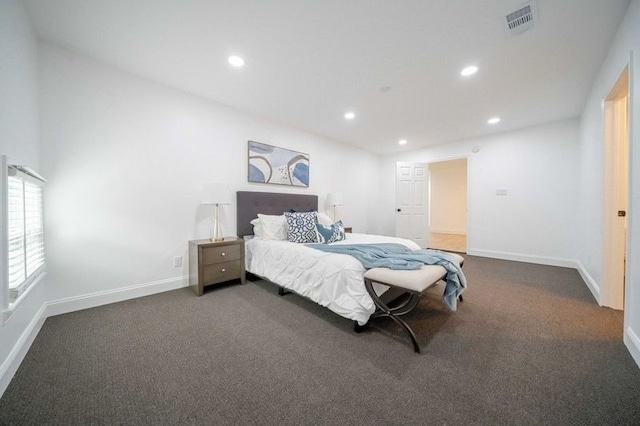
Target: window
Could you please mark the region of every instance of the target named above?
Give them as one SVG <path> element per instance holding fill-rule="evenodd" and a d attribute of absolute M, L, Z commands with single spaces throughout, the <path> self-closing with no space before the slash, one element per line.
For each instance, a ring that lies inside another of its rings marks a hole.
<path fill-rule="evenodd" d="M 23 166 L 9 166 L 4 170 L 7 170 L 6 191 L 6 256 L 4 260 L 6 265 L 5 278 L 7 286 L 3 290 L 7 291 L 9 305 L 15 303 L 22 294 L 44 273 L 45 259 L 43 203 L 43 191 L 44 179 L 32 170 Z"/>

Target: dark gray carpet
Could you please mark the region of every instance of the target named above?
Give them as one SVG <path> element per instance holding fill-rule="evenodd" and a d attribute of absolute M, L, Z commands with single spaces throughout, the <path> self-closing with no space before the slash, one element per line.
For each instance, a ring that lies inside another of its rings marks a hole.
<path fill-rule="evenodd" d="M 466 256 L 465 269 L 470 285 L 456 314 L 446 311 L 440 298 L 442 284 L 431 290 L 407 320 L 417 333 L 424 353 L 415 355 L 402 330 L 387 319 L 380 319 L 369 331 L 355 335 L 352 323 L 296 295 L 278 296 L 276 286 L 261 281 L 209 290 L 201 298 L 184 289 L 55 317 L 48 319 L 0 402 L 0 424 L 239 424 L 352 424 L 430 424 L 439 425 L 500 424 L 605 425 L 640 424 L 640 371 L 622 343 L 622 313 L 598 307 L 575 270 Z"/>

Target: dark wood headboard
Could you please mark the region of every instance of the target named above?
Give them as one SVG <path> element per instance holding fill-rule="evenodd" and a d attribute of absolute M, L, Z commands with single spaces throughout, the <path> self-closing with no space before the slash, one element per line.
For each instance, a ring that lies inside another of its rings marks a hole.
<path fill-rule="evenodd" d="M 318 209 L 318 195 L 262 192 L 237 191 L 237 235 L 240 237 L 253 234 L 253 227 L 249 222 L 256 218 L 258 213 L 273 215 L 280 215 L 291 210 L 303 212 L 308 211 L 314 211 Z"/>

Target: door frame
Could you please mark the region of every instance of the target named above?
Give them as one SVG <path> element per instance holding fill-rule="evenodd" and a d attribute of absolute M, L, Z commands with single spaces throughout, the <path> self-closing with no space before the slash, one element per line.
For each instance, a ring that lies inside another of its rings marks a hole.
<path fill-rule="evenodd" d="M 602 222 L 603 226 L 602 259 L 602 282 L 600 298 L 601 305 L 624 310 L 624 323 L 627 324 L 628 300 L 629 287 L 625 282 L 625 278 L 630 276 L 629 260 L 620 267 L 619 262 L 620 256 L 628 256 L 630 243 L 629 238 L 629 221 L 628 217 L 630 200 L 631 180 L 631 157 L 630 153 L 631 145 L 631 80 L 632 76 L 631 57 L 620 71 L 604 97 L 602 103 L 603 125 L 603 179 Z M 626 96 L 626 122 L 622 125 L 626 126 L 626 135 L 621 146 L 619 137 L 611 134 L 616 128 L 610 125 L 611 121 L 615 122 L 616 112 L 610 112 L 618 108 L 620 99 Z M 627 215 L 624 220 L 626 224 L 625 230 L 621 230 L 618 224 L 620 219 L 617 215 L 619 196 L 626 198 L 625 208 Z M 621 176 L 616 166 L 620 158 L 621 152 L 626 151 L 622 160 L 626 163 L 626 176 Z M 621 184 L 623 178 L 626 187 L 623 193 L 617 189 Z M 624 238 L 624 243 L 619 242 Z"/>
<path fill-rule="evenodd" d="M 469 214 L 469 166 L 470 156 L 466 155 L 458 156 L 458 157 L 427 162 L 427 166 L 438 163 L 443 163 L 462 160 L 465 160 L 466 171 L 465 188 L 465 221 L 464 221 L 466 241 L 465 248 L 465 254 L 468 250 Z M 428 217 L 429 221 L 428 224 L 429 232 L 431 232 L 431 212 L 433 205 L 431 196 L 432 184 L 430 167 L 429 166 L 428 183 Z"/>
<path fill-rule="evenodd" d="M 396 160 L 395 163 L 394 173 L 396 171 L 394 189 L 394 200 L 396 208 L 397 206 L 397 167 L 398 163 L 423 163 L 427 165 L 433 163 L 465 159 L 467 160 L 467 179 L 466 186 L 467 184 L 466 203 L 467 207 L 466 218 L 466 234 L 467 240 L 466 249 L 468 254 L 472 250 L 470 242 L 472 241 L 472 229 L 470 225 L 471 221 L 470 219 L 472 210 L 470 206 L 470 199 L 471 189 L 470 181 L 472 162 L 473 155 L 467 154 L 463 154 L 461 155 L 457 155 L 431 159 L 427 160 L 416 159 L 413 161 L 406 161 Z M 479 150 L 477 151 L 472 151 L 475 155 Z M 429 231 L 427 223 L 427 232 Z"/>

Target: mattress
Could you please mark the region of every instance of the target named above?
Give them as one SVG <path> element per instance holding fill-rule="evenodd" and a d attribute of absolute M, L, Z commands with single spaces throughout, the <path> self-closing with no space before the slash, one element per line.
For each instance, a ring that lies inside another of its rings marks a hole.
<path fill-rule="evenodd" d="M 339 315 L 364 325 L 375 310 L 375 305 L 365 289 L 363 276 L 366 271 L 359 261 L 348 255 L 323 252 L 303 245 L 287 241 L 252 238 L 246 241 L 246 270 L 289 290 L 293 291 L 329 309 Z M 421 248 L 412 241 L 400 238 L 365 234 L 348 233 L 346 239 L 332 244 L 398 243 L 415 250 Z M 386 286 L 376 285 L 375 291 L 380 294 L 386 290 Z"/>

